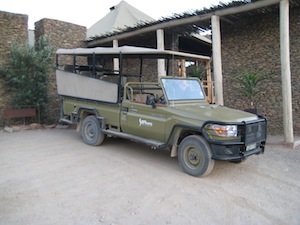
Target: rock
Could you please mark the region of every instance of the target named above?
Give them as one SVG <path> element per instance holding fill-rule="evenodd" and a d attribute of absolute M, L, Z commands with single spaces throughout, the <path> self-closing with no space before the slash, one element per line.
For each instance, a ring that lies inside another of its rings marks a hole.
<path fill-rule="evenodd" d="M 29 125 L 22 125 L 21 128 L 22 131 L 29 130 L 30 130 L 30 129 Z"/>
<path fill-rule="evenodd" d="M 13 132 L 13 128 L 9 127 L 5 127 L 4 130 L 5 132 L 12 133 Z"/>
<path fill-rule="evenodd" d="M 21 127 L 19 126 L 12 126 L 13 131 L 16 132 L 21 131 Z"/>
<path fill-rule="evenodd" d="M 44 125 L 44 128 L 47 129 L 51 129 L 55 128 L 56 125 L 54 124 L 50 125 Z"/>
<path fill-rule="evenodd" d="M 69 125 L 56 125 L 56 128 L 59 129 L 68 129 L 69 127 Z"/>
<path fill-rule="evenodd" d="M 29 125 L 30 129 L 33 130 L 40 129 L 41 128 L 41 124 L 35 123 L 33 123 Z"/>

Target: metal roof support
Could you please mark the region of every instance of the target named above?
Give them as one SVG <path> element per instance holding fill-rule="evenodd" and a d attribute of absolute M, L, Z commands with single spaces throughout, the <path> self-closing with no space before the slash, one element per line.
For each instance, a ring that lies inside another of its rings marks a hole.
<path fill-rule="evenodd" d="M 157 37 L 157 49 L 160 50 L 164 50 L 164 31 L 163 29 L 159 29 L 156 31 Z M 158 62 L 158 76 L 164 76 L 166 75 L 165 66 L 165 60 L 163 59 L 158 59 L 157 64 Z"/>
<path fill-rule="evenodd" d="M 294 143 L 293 128 L 292 103 L 291 80 L 290 59 L 289 36 L 289 0 L 281 0 L 280 3 L 280 44 L 281 66 L 282 87 L 283 109 L 283 116 L 284 138 L 284 143 Z"/>
<path fill-rule="evenodd" d="M 224 105 L 223 96 L 223 84 L 222 71 L 221 50 L 221 39 L 220 24 L 220 20 L 219 16 L 213 15 L 211 19 L 212 31 L 212 49 L 213 57 L 212 55 L 213 61 L 213 69 L 215 88 L 216 104 L 220 105 Z"/>

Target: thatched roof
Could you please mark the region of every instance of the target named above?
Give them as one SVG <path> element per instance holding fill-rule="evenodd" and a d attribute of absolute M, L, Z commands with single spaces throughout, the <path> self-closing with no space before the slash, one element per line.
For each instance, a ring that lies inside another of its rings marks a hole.
<path fill-rule="evenodd" d="M 157 21 L 149 22 L 144 22 L 140 23 L 135 26 L 122 29 L 99 36 L 92 37 L 89 41 L 93 41 L 103 39 L 124 33 L 133 31 L 153 26 L 171 21 L 197 16 L 200 16 L 220 10 L 244 5 L 251 3 L 257 2 L 262 0 L 239 0 L 237 1 L 233 1 L 228 3 L 224 3 L 220 2 L 219 5 L 213 6 L 209 8 L 197 9 L 193 11 L 189 11 L 178 14 L 174 14 L 169 17 L 163 17 Z M 199 32 L 199 30 L 210 30 L 211 26 L 210 19 L 194 23 L 176 26 L 169 28 L 164 28 L 167 32 L 175 34 L 182 34 L 180 35 L 195 33 Z M 241 17 L 254 16 L 260 14 L 265 14 L 274 12 L 278 12 L 279 4 L 269 6 L 257 9 L 232 15 L 228 15 L 221 18 L 225 21 L 232 22 L 236 20 L 241 19 Z M 300 0 L 290 0 L 290 7 L 300 7 Z"/>

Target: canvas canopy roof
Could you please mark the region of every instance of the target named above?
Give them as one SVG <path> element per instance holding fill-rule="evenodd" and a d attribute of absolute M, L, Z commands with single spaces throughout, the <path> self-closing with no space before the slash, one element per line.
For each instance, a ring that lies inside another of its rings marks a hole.
<path fill-rule="evenodd" d="M 130 57 L 140 57 L 145 56 L 145 58 L 165 58 L 188 59 L 193 59 L 208 60 L 211 58 L 210 57 L 199 55 L 181 52 L 172 51 L 168 50 L 161 50 L 149 48 L 129 46 L 121 46 L 123 47 L 113 48 L 104 47 L 88 48 L 63 49 L 58 49 L 55 54 L 62 55 L 80 55 L 99 54 L 112 56 L 117 57 L 121 54 L 122 54 L 125 58 L 127 54 Z"/>
<path fill-rule="evenodd" d="M 109 33 L 115 32 L 119 30 L 124 28 L 136 26 L 138 24 L 142 22 L 152 22 L 155 20 L 154 19 L 142 12 L 132 6 L 125 1 L 123 0 L 117 5 L 110 8 L 111 11 L 104 17 L 88 29 L 86 37 L 88 39 L 95 36 L 100 36 Z"/>

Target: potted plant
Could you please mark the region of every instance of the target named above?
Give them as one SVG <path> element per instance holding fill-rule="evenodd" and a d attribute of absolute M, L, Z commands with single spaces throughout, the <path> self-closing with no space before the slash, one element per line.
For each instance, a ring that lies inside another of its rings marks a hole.
<path fill-rule="evenodd" d="M 267 75 L 264 72 L 260 71 L 256 72 L 244 71 L 239 76 L 235 77 L 235 80 L 239 82 L 240 86 L 239 90 L 241 94 L 245 96 L 250 104 L 250 108 L 244 110 L 258 115 L 262 115 L 261 111 L 257 108 L 256 104 L 260 97 L 260 92 L 261 92 L 260 88 L 258 84 L 267 79 Z"/>

